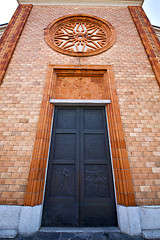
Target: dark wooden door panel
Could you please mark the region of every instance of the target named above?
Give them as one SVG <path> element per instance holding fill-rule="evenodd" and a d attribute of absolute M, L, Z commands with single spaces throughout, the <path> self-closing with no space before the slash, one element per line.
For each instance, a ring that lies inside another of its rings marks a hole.
<path fill-rule="evenodd" d="M 106 165 L 101 165 L 91 164 L 89 165 L 85 164 L 84 173 L 84 197 L 87 198 L 105 198 L 110 197 L 109 181 L 107 177 L 108 175 L 108 169 Z"/>
<path fill-rule="evenodd" d="M 113 182 L 112 173 L 106 122 L 105 111 L 104 107 L 57 107 L 55 110 L 54 122 L 48 168 L 47 180 L 42 225 L 47 227 L 58 226 L 81 226 L 85 227 L 90 226 L 116 226 L 117 222 L 115 204 Z"/>
<path fill-rule="evenodd" d="M 70 160 L 74 160 L 75 162 L 76 156 L 76 134 L 72 133 L 57 133 L 56 131 L 55 135 L 54 144 L 54 150 L 53 159 L 56 160 L 63 160 L 61 161 Z"/>
<path fill-rule="evenodd" d="M 79 223 L 79 187 L 78 181 L 79 167 L 77 163 L 79 156 L 78 152 L 79 144 L 77 116 L 78 112 L 77 108 L 56 108 L 55 113 L 53 131 L 51 142 L 50 154 L 49 159 L 47 179 L 46 187 L 45 200 L 43 215 L 42 225 L 48 227 L 57 226 L 61 227 L 66 226 L 77 226 Z"/>
<path fill-rule="evenodd" d="M 111 163 L 110 156 L 108 137 L 107 132 L 107 126 L 106 121 L 105 110 L 103 107 L 95 108 L 81 108 L 80 137 L 81 152 L 80 155 L 80 172 L 81 178 L 80 193 L 80 226 L 85 227 L 114 226 L 117 224 L 115 204 L 113 182 Z"/>
<path fill-rule="evenodd" d="M 83 111 L 83 117 L 82 115 L 83 120 L 82 125 L 83 123 L 83 128 L 89 130 L 99 130 L 97 129 L 103 130 L 104 128 L 103 118 L 102 114 L 102 110 L 100 109 L 94 109 L 84 108 Z"/>
<path fill-rule="evenodd" d="M 105 141 L 104 134 L 102 133 L 86 133 L 85 131 L 83 139 L 84 145 L 84 160 L 93 160 L 95 159 L 101 161 L 106 159 L 105 146 Z"/>
<path fill-rule="evenodd" d="M 75 194 L 75 169 L 74 165 L 68 165 L 66 164 L 60 165 L 56 164 L 58 165 L 52 165 L 52 168 L 51 173 L 52 171 L 51 177 L 51 181 L 50 188 L 49 197 L 62 198 L 74 198 Z"/>

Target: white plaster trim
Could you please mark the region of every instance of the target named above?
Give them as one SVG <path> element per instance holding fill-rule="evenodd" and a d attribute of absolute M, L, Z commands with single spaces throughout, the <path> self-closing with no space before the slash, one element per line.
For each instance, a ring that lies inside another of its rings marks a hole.
<path fill-rule="evenodd" d="M 52 118 L 52 123 L 50 131 L 50 138 L 49 147 L 47 159 L 47 163 L 46 167 L 45 178 L 44 191 L 43 196 L 42 207 L 43 209 L 45 195 L 46 187 L 47 176 L 48 170 L 49 157 L 50 153 L 51 143 L 52 136 L 53 126 L 54 120 L 55 108 L 54 106 Z"/>
<path fill-rule="evenodd" d="M 71 99 L 50 99 L 50 103 L 52 103 L 57 106 L 72 106 L 79 105 L 83 106 L 81 105 L 90 106 L 107 106 L 105 105 L 111 103 L 111 100 L 87 100 Z"/>
<path fill-rule="evenodd" d="M 121 7 L 134 6 L 142 6 L 144 0 L 97 0 L 80 0 L 82 1 L 76 0 L 19 0 L 19 4 L 25 4 L 42 5 L 83 5 L 100 6 L 117 6 Z"/>
<path fill-rule="evenodd" d="M 107 130 L 109 143 L 109 148 L 111 161 L 112 173 L 114 188 L 114 193 L 115 199 L 116 209 L 117 211 L 117 202 L 116 189 L 115 178 L 113 165 L 113 161 L 111 147 L 110 134 L 108 122 L 107 108 L 105 108 L 106 122 L 107 126 Z"/>

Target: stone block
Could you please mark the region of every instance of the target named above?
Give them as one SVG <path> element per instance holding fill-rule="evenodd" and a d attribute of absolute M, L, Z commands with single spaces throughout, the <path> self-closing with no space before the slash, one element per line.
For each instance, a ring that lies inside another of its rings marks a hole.
<path fill-rule="evenodd" d="M 38 231 L 41 225 L 42 209 L 42 205 L 38 205 L 33 207 L 25 206 L 23 207 L 21 213 L 20 220 L 19 224 L 18 233 L 22 235 L 30 235 Z"/>
<path fill-rule="evenodd" d="M 119 205 L 117 205 L 117 206 L 118 224 L 121 231 L 124 233 L 131 235 L 140 235 L 141 233 L 141 225 L 139 216 L 138 207 L 127 207 Z"/>
<path fill-rule="evenodd" d="M 4 239 L 8 238 L 6 239 L 11 238 L 15 238 L 17 234 L 17 231 L 13 229 L 5 229 L 7 228 L 1 229 L 0 227 L 0 239 L 6 238 Z"/>
<path fill-rule="evenodd" d="M 14 206 L 4 205 L 0 205 L 0 229 L 4 229 L 2 228 L 9 229 L 17 229 L 19 224 L 19 220 L 22 206 L 21 208 L 21 206 Z"/>
<path fill-rule="evenodd" d="M 160 229 L 160 206 L 156 206 L 156 205 L 154 206 L 141 206 L 139 211 L 140 215 L 141 227 L 143 230 L 148 229 L 152 229 L 152 230 L 156 229 Z"/>

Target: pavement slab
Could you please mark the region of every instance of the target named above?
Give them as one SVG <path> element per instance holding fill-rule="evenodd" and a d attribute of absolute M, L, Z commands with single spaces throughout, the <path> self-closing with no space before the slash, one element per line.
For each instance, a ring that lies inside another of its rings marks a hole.
<path fill-rule="evenodd" d="M 42 232 L 40 231 L 33 235 L 29 236 L 21 236 L 19 235 L 14 238 L 14 240 L 143 240 L 146 239 L 140 236 L 132 236 L 119 232 Z M 7 238 L 0 238 L 0 239 L 5 240 L 10 240 Z M 160 240 L 160 239 L 157 238 L 157 240 Z M 152 240 L 151 238 L 150 240 Z"/>
<path fill-rule="evenodd" d="M 132 236 L 122 233 L 106 233 L 106 237 L 107 235 L 108 239 L 113 240 L 143 240 L 143 237 L 139 236 Z"/>

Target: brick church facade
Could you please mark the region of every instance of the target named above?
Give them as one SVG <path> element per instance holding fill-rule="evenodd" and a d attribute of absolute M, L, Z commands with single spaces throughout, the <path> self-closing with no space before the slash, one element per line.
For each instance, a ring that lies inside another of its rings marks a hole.
<path fill-rule="evenodd" d="M 0 151 L 0 229 L 1 235 L 31 234 L 37 232 L 41 226 L 55 227 L 64 225 L 59 223 L 47 223 L 45 216 L 45 206 L 52 209 L 45 199 L 59 199 L 53 201 L 58 210 L 58 201 L 68 203 L 66 199 L 75 198 L 71 194 L 78 196 L 75 205 L 81 206 L 81 192 L 85 191 L 83 204 L 86 207 L 82 214 L 90 208 L 92 198 L 104 205 L 113 188 L 113 200 L 116 211 L 113 225 L 109 217 L 98 225 L 119 227 L 121 231 L 131 235 L 139 235 L 147 230 L 160 230 L 160 73 L 160 43 L 149 21 L 142 8 L 143 0 L 104 0 L 96 1 L 84 0 L 79 3 L 72 0 L 61 1 L 51 0 L 19 0 L 19 5 L 0 40 L 0 135 L 1 146 Z M 105 112 L 103 130 L 107 140 L 101 139 L 102 129 L 90 132 L 98 118 L 99 111 Z M 64 131 L 64 125 L 72 121 L 72 114 L 77 114 L 73 125 L 80 124 L 75 131 L 69 124 Z M 88 130 L 82 130 L 83 121 L 79 121 L 81 114 L 87 118 Z M 104 170 L 108 165 L 104 161 L 109 161 L 110 167 L 110 176 Z M 97 227 L 88 220 L 83 226 Z M 69 207 L 66 204 L 66 209 L 60 210 L 62 216 Z M 73 164 L 72 159 L 72 150 L 75 158 L 77 162 Z M 95 218 L 88 210 L 86 218 L 90 214 L 90 219 Z M 93 121 L 91 119 L 91 110 L 95 111 Z M 109 186 L 107 178 L 111 178 L 111 190 Z M 61 115 L 57 112 L 62 112 L 63 120 L 59 120 Z M 58 216 L 54 207 L 53 216 Z M 82 184 L 79 179 L 83 179 L 83 187 L 78 187 Z M 108 143 L 108 150 L 102 148 Z M 49 167 L 52 160 L 55 167 Z M 102 157 L 97 161 L 96 154 Z M 80 163 L 84 155 L 84 164 Z M 50 185 L 46 191 L 46 183 Z M 64 172 L 66 177 L 62 180 Z"/>

